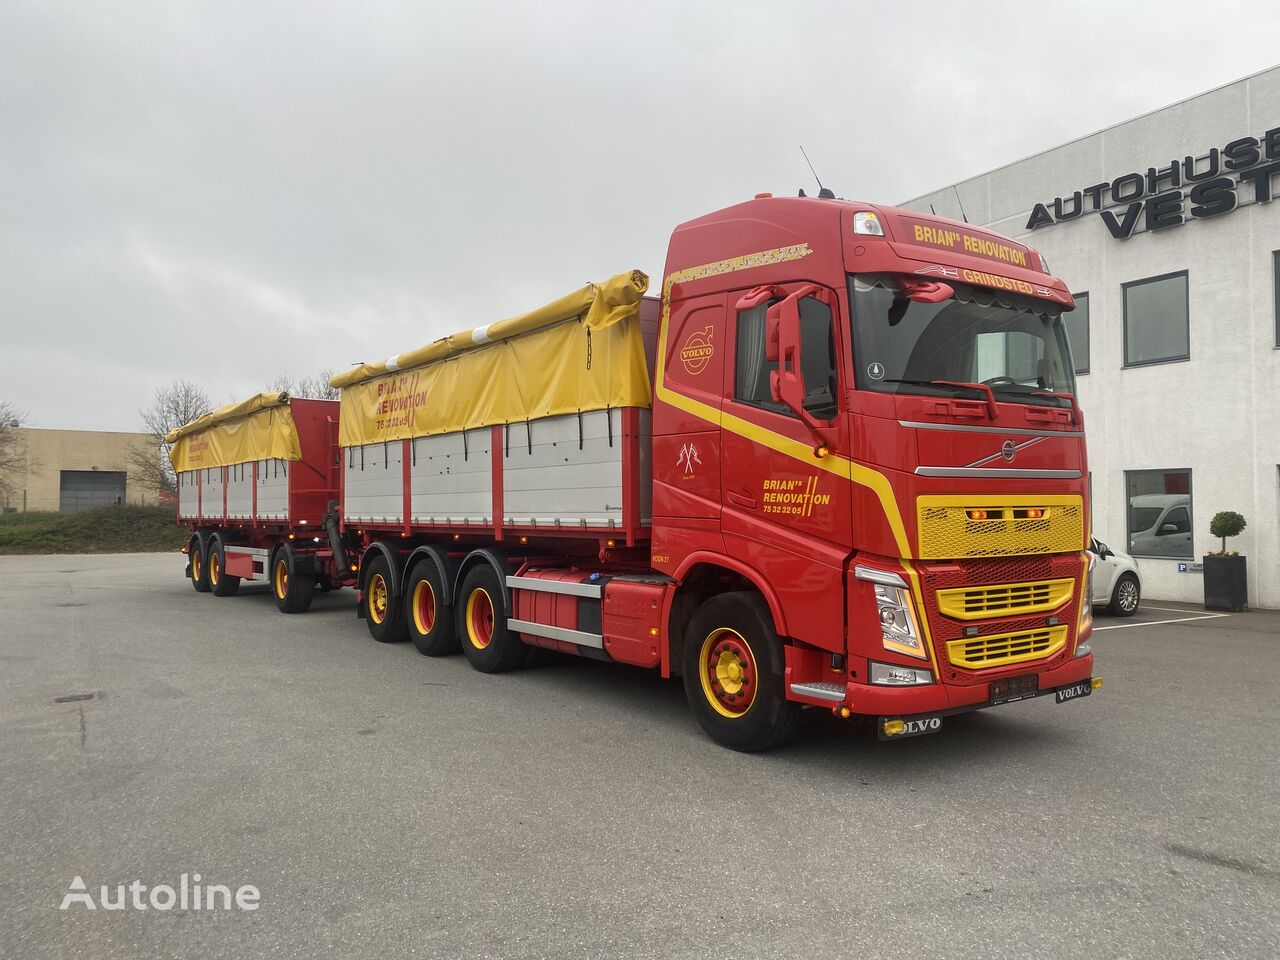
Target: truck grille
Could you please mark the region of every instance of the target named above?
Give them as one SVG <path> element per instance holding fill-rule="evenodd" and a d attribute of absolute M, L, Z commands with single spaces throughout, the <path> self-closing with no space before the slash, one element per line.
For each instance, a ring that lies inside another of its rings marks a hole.
<path fill-rule="evenodd" d="M 963 620 L 971 620 L 1040 612 L 1054 609 L 1070 598 L 1075 582 L 1072 578 L 1051 580 L 937 590 L 938 611 L 948 617 Z"/>
<path fill-rule="evenodd" d="M 917 516 L 920 557 L 924 559 L 953 560 L 968 558 L 993 558 L 1081 551 L 1085 547 L 1083 502 L 1081 497 L 1060 495 L 1028 498 L 1028 506 L 1013 501 L 1013 497 L 922 495 L 917 501 Z"/>
<path fill-rule="evenodd" d="M 983 669 L 1050 657 L 1064 646 L 1067 638 L 1067 625 L 1062 625 L 1044 629 L 959 639 L 947 643 L 948 658 L 953 665 L 973 669 Z"/>

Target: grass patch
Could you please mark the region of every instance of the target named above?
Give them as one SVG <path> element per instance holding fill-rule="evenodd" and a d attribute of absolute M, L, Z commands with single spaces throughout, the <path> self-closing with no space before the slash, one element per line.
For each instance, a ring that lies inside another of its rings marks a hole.
<path fill-rule="evenodd" d="M 137 552 L 159 552 L 179 549 L 189 536 L 185 529 L 177 525 L 174 506 L 109 506 L 81 512 L 37 512 L 0 514 L 0 554 L 118 553 Z"/>

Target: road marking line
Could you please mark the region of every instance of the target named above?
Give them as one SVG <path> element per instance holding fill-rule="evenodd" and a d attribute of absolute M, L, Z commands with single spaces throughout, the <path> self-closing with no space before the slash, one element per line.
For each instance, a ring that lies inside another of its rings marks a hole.
<path fill-rule="evenodd" d="M 1193 612 L 1183 608 L 1172 608 L 1156 606 L 1148 604 L 1142 604 L 1140 609 L 1150 609 L 1184 613 L 1188 613 Z"/>
<path fill-rule="evenodd" d="M 1187 622 L 1205 619 L 1211 619 L 1231 616 L 1228 614 L 1207 614 L 1199 616 L 1158 621 L 1113 625 L 1102 627 L 1095 627 L 1093 632 L 1104 630 L 1152 626 L 1173 623 Z"/>

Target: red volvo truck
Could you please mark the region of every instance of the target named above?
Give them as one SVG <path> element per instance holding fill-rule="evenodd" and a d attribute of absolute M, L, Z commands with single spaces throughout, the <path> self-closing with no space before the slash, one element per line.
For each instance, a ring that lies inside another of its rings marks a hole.
<path fill-rule="evenodd" d="M 334 559 L 343 553 L 340 543 L 335 552 L 338 479 L 337 431 L 338 401 L 292 398 L 284 393 L 264 393 L 243 402 L 223 407 L 167 435 L 176 472 L 178 520 L 192 531 L 183 551 L 189 558 L 186 573 L 196 591 L 222 597 L 236 595 L 242 582 L 269 580 L 278 606 L 285 613 L 299 613 L 309 609 L 316 587 L 326 591 L 354 581 L 355 573 Z"/>
<path fill-rule="evenodd" d="M 660 300 L 642 297 L 648 278 L 625 274 L 518 318 L 481 327 L 340 375 L 340 533 L 332 542 L 336 574 L 358 567 L 358 614 L 380 642 L 411 638 L 425 655 L 461 652 L 482 672 L 518 667 L 539 647 L 680 674 L 696 719 L 713 739 L 736 750 L 764 750 L 792 736 L 806 707 L 873 719 L 881 739 L 932 733 L 951 714 L 1052 694 L 1060 703 L 1087 695 L 1102 683 L 1092 671 L 1086 444 L 1062 313 L 1075 305 L 1034 249 L 968 224 L 869 203 L 764 195 L 677 226 L 670 243 Z"/>

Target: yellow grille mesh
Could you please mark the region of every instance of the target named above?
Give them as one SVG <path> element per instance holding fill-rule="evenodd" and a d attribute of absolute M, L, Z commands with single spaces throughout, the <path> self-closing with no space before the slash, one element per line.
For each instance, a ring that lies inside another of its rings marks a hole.
<path fill-rule="evenodd" d="M 980 637 L 962 638 L 947 643 L 948 658 L 953 665 L 970 669 L 983 669 L 1050 657 L 1064 646 L 1067 636 L 1067 625 L 1042 629 Z"/>
<path fill-rule="evenodd" d="M 1084 548 L 1084 508 L 1080 496 L 970 496 L 920 496 L 917 503 L 919 550 L 920 558 L 938 560 L 1013 556 L 1080 551 Z M 1043 511 L 1043 516 L 1034 518 L 1025 516 L 1029 508 Z M 971 519 L 972 512 L 984 514 L 987 519 Z"/>
<path fill-rule="evenodd" d="M 968 620 L 1041 612 L 1054 609 L 1071 598 L 1075 581 L 1071 579 L 1052 580 L 937 590 L 938 609 L 944 615 L 955 619 Z"/>

